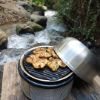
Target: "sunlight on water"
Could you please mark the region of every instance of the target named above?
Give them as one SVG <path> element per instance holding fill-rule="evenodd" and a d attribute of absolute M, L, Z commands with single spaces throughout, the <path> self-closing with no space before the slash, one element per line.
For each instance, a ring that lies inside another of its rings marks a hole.
<path fill-rule="evenodd" d="M 52 29 L 59 32 L 66 32 L 66 27 L 63 23 L 59 22 L 59 19 L 57 17 L 57 12 L 55 11 L 51 11 L 49 10 L 45 12 L 45 16 L 48 18 L 47 29 L 51 29 L 52 31 Z"/>
<path fill-rule="evenodd" d="M 27 48 L 34 44 L 34 35 L 29 34 L 31 35 L 25 35 L 19 36 L 15 34 L 13 35 L 11 35 L 8 39 L 8 48 Z"/>
<path fill-rule="evenodd" d="M 57 12 L 55 11 L 46 11 L 45 14 L 46 18 L 47 16 L 48 22 L 47 20 L 47 25 L 46 29 L 39 32 L 37 32 L 34 34 L 28 34 L 24 35 L 26 34 L 19 36 L 15 34 L 10 36 L 9 35 L 8 42 L 8 48 L 18 48 L 16 49 L 23 48 L 29 48 L 33 46 L 34 44 L 38 43 L 42 43 L 49 44 L 51 42 L 55 42 L 55 43 L 62 39 L 64 39 L 62 38 L 64 37 L 57 33 L 64 32 L 66 31 L 65 25 L 61 23 L 58 22 L 60 21 L 58 21 L 56 16 L 57 14 Z"/>
<path fill-rule="evenodd" d="M 47 17 L 51 17 L 58 14 L 57 13 L 56 11 L 49 10 L 45 12 L 45 16 Z"/>
<path fill-rule="evenodd" d="M 35 38 L 34 38 L 36 43 L 44 43 L 49 44 L 50 42 L 51 41 L 49 36 L 47 30 L 43 30 L 45 31 L 38 32 L 35 34 Z"/>

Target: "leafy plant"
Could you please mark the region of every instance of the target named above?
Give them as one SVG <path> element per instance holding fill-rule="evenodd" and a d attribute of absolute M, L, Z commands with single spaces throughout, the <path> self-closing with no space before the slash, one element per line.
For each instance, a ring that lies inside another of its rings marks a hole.
<path fill-rule="evenodd" d="M 45 0 L 33 0 L 31 1 L 39 5 L 44 5 Z"/>
<path fill-rule="evenodd" d="M 45 5 L 50 9 L 56 9 L 57 2 L 60 0 L 45 0 Z"/>
<path fill-rule="evenodd" d="M 99 32 L 100 32 L 100 25 L 99 27 L 100 23 L 98 26 L 98 21 L 100 21 L 100 0 L 59 0 L 58 5 L 58 10 L 60 18 L 62 18 L 63 19 L 65 23 L 70 24 L 69 29 L 69 31 L 70 35 L 74 36 L 81 35 L 79 36 L 83 36 L 87 39 L 94 38 L 94 32 L 95 34 Z"/>

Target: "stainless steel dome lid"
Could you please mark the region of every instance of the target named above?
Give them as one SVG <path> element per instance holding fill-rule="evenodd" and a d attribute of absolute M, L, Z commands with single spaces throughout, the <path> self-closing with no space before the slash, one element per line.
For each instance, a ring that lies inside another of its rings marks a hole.
<path fill-rule="evenodd" d="M 82 43 L 78 40 L 74 38 L 70 37 L 68 37 L 66 38 L 57 45 L 54 46 L 54 49 L 55 51 L 64 63 L 79 77 L 85 81 L 89 83 L 93 82 L 94 79 L 97 74 L 98 76 L 98 68 L 96 56 Z"/>

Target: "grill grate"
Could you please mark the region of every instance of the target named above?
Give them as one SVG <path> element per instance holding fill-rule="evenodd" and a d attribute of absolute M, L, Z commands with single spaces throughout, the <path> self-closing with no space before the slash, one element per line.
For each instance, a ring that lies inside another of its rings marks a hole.
<path fill-rule="evenodd" d="M 31 51 L 29 52 L 25 55 L 25 56 L 23 60 L 23 65 L 25 70 L 31 75 L 37 78 L 51 81 L 55 81 L 64 77 L 70 73 L 71 71 L 68 67 L 64 68 L 60 68 L 55 72 L 52 71 L 47 67 L 43 69 L 34 69 L 33 66 L 25 61 L 26 57 L 27 57 L 33 52 Z"/>

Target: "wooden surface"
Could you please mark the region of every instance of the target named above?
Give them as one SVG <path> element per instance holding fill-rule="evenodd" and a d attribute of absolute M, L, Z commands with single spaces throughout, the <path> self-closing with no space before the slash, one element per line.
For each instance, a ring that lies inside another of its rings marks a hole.
<path fill-rule="evenodd" d="M 2 86 L 1 100 L 28 100 L 27 97 L 26 99 L 21 90 L 20 83 L 20 77 L 18 73 L 16 63 L 14 62 L 10 63 L 5 64 L 4 69 L 3 77 Z"/>
<path fill-rule="evenodd" d="M 9 63 L 5 64 L 4 69 L 3 78 L 2 85 L 2 89 L 1 100 L 28 100 L 23 94 L 21 90 L 20 83 L 21 85 L 20 81 L 20 77 L 18 73 L 16 63 L 14 62 Z M 98 82 L 96 85 L 96 83 L 95 82 L 94 87 L 88 85 L 81 81 L 77 80 L 72 89 L 71 94 L 64 100 L 100 100 L 100 87 L 97 84 L 99 84 L 100 84 L 100 82 L 98 78 L 97 81 Z"/>

